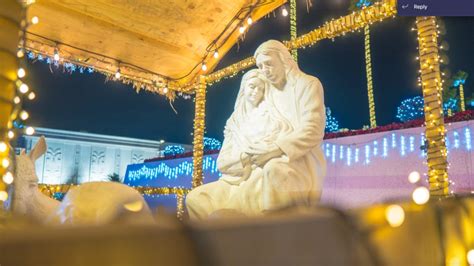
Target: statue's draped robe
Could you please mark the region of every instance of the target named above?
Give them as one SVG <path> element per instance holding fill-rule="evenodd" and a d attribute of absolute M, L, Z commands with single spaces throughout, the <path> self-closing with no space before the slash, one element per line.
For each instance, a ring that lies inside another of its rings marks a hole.
<path fill-rule="evenodd" d="M 269 210 L 295 203 L 309 205 L 316 203 L 320 198 L 326 167 L 325 158 L 321 147 L 324 134 L 325 122 L 325 112 L 323 88 L 320 82 L 317 78 L 305 74 L 298 69 L 292 69 L 287 75 L 287 81 L 284 88 L 280 90 L 272 88 L 266 91 L 265 100 L 273 105 L 284 119 L 290 122 L 292 130 L 285 134 L 281 134 L 274 143 L 283 151 L 284 155 L 270 160 L 262 168 L 258 167 L 252 170 L 249 178 L 240 182 L 229 182 L 225 180 L 235 180 L 245 172 L 240 160 L 239 147 L 233 147 L 233 139 L 237 136 L 227 135 L 218 158 L 218 167 L 223 176 L 219 180 L 196 188 L 188 194 L 186 202 L 190 217 L 196 219 L 204 219 L 215 211 L 223 209 L 232 209 L 247 215 L 257 215 Z"/>

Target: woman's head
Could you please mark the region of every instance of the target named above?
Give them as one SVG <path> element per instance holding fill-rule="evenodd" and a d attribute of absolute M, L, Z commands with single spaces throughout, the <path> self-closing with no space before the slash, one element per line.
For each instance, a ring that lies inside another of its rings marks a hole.
<path fill-rule="evenodd" d="M 263 99 L 265 92 L 266 86 L 266 82 L 264 76 L 256 69 L 254 69 L 249 71 L 244 75 L 242 79 L 241 90 L 242 95 L 247 103 L 254 107 L 258 106 L 258 105 Z"/>

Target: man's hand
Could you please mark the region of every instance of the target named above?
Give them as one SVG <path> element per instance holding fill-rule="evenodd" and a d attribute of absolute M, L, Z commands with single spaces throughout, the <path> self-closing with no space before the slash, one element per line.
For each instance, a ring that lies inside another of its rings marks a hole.
<path fill-rule="evenodd" d="M 252 155 L 251 159 L 252 163 L 260 167 L 262 167 L 271 159 L 280 157 L 284 154 L 282 150 L 278 147 L 273 150 L 267 153 L 262 154 Z"/>

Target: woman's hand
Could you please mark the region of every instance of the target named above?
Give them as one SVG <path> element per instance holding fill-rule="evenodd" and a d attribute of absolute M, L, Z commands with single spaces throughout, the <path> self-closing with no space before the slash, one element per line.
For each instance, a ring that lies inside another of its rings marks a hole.
<path fill-rule="evenodd" d="M 268 152 L 263 154 L 259 154 L 253 155 L 251 157 L 251 162 L 256 165 L 260 167 L 262 167 L 270 160 L 274 158 L 278 158 L 285 154 L 283 152 L 279 147 L 277 147 Z"/>
<path fill-rule="evenodd" d="M 240 155 L 240 159 L 241 163 L 244 168 L 251 165 L 251 157 L 247 152 L 246 154 L 245 152 Z"/>

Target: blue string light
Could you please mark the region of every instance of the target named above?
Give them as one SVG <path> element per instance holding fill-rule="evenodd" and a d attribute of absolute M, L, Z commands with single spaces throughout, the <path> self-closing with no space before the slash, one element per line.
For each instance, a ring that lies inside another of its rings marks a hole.
<path fill-rule="evenodd" d="M 445 102 L 443 104 L 443 111 L 446 116 L 448 114 L 448 110 L 452 110 L 453 112 L 457 112 L 458 110 L 458 100 L 454 98 L 450 98 Z"/>
<path fill-rule="evenodd" d="M 413 120 L 424 117 L 424 102 L 423 97 L 419 96 L 415 96 L 415 97 L 403 100 L 400 105 L 397 109 L 397 114 L 396 116 L 400 121 L 405 122 L 412 120 Z"/>
<path fill-rule="evenodd" d="M 373 1 L 371 0 L 359 0 L 356 4 L 357 7 L 360 8 L 371 6 L 373 3 Z"/>
<path fill-rule="evenodd" d="M 356 144 L 342 145 L 325 142 L 323 146 L 325 150 L 325 154 L 327 158 L 331 157 L 331 162 L 334 163 L 340 162 L 349 166 L 360 165 L 360 163 L 365 166 L 369 165 L 375 158 L 387 158 L 389 154 L 389 134 L 365 144 Z M 135 169 L 128 171 L 127 178 L 132 181 L 140 179 L 152 179 L 163 178 L 171 180 L 184 176 L 191 178 L 193 170 L 192 158 L 190 158 L 172 166 L 168 165 L 166 161 L 152 164 L 145 163 Z M 399 139 L 400 143 L 399 145 L 392 146 L 392 150 L 398 150 L 401 156 L 414 153 L 418 154 L 415 145 L 415 141 L 419 136 L 420 150 L 421 150 L 420 157 L 426 156 L 426 150 L 422 148 L 425 144 L 425 138 L 424 133 L 418 134 L 406 134 L 390 133 L 393 141 Z M 449 146 L 448 149 L 460 149 L 462 143 L 467 151 L 472 150 L 472 143 L 471 130 L 468 126 L 458 130 L 453 130 L 447 134 L 446 140 L 452 139 L 453 147 Z M 217 173 L 221 176 L 217 168 L 215 156 L 205 156 L 203 160 L 203 170 L 209 173 Z M 360 161 L 360 147 L 363 146 L 365 160 Z M 378 151 L 379 141 L 382 146 L 382 152 Z"/>
<path fill-rule="evenodd" d="M 461 85 L 464 85 L 466 80 L 464 79 L 456 79 L 455 81 L 454 79 L 453 86 L 456 87 L 457 87 Z"/>
<path fill-rule="evenodd" d="M 401 149 L 400 151 L 402 156 L 405 156 L 406 152 L 405 142 L 405 138 L 406 137 L 402 136 L 400 138 L 400 145 Z"/>
<path fill-rule="evenodd" d="M 36 60 L 40 62 L 44 62 L 50 65 L 54 65 L 58 69 L 60 65 L 59 62 L 50 57 L 46 57 L 40 54 L 35 54 L 35 53 L 31 51 L 27 53 L 27 58 L 31 61 L 32 61 Z M 64 70 L 67 72 L 72 73 L 76 71 L 79 71 L 79 73 L 86 73 L 90 74 L 94 72 L 95 71 L 93 67 L 85 67 L 74 64 L 69 62 L 65 62 L 63 65 Z"/>
<path fill-rule="evenodd" d="M 336 145 L 333 145 L 332 148 L 332 161 L 334 164 L 335 160 L 335 155 L 336 149 Z"/>
<path fill-rule="evenodd" d="M 374 141 L 373 144 L 374 145 L 373 150 L 373 155 L 376 156 L 377 156 L 378 152 L 378 148 L 377 145 L 378 147 L 378 142 L 376 141 Z"/>
<path fill-rule="evenodd" d="M 208 137 L 204 137 L 203 143 L 205 151 L 218 150 L 220 149 L 222 145 L 221 142 L 216 139 Z"/>
<path fill-rule="evenodd" d="M 459 148 L 459 133 L 455 131 L 453 134 L 454 138 L 454 148 Z"/>
<path fill-rule="evenodd" d="M 166 156 L 175 156 L 181 154 L 182 154 L 186 151 L 185 150 L 181 145 L 168 145 L 167 147 L 166 145 L 164 152 L 162 153 Z"/>
<path fill-rule="evenodd" d="M 325 131 L 328 132 L 337 132 L 339 129 L 339 124 L 335 117 L 332 116 L 331 109 L 327 107 L 326 108 L 326 124 Z"/>
<path fill-rule="evenodd" d="M 370 154 L 370 149 L 369 145 L 366 145 L 365 148 L 365 163 L 367 166 L 370 162 L 370 158 L 369 160 Z"/>
<path fill-rule="evenodd" d="M 466 148 L 467 150 L 471 150 L 472 147 L 471 142 L 471 133 L 469 128 L 466 128 L 465 131 L 465 136 Z"/>

